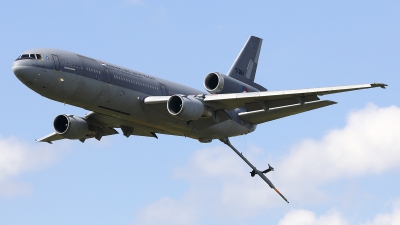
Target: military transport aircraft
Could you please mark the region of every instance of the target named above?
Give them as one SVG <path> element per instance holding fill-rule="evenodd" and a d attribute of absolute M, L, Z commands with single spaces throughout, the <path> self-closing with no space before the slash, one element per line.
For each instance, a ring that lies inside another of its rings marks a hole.
<path fill-rule="evenodd" d="M 133 135 L 152 137 L 157 138 L 157 134 L 165 134 L 189 137 L 207 143 L 217 139 L 229 146 L 252 168 L 251 176 L 257 174 L 287 202 L 286 198 L 279 192 L 264 174 L 274 169 L 270 166 L 266 171 L 258 170 L 235 148 L 231 144 L 228 138 L 253 132 L 258 124 L 335 104 L 335 101 L 321 100 L 318 96 L 336 93 L 378 87 L 385 88 L 386 84 L 378 83 L 320 88 L 277 91 L 270 91 L 254 82 L 262 43 L 262 39 L 253 36 L 249 38 L 226 75 L 218 72 L 213 72 L 205 75 L 204 86 L 208 93 L 150 75 L 71 52 L 45 48 L 28 50 L 20 55 L 13 64 L 12 69 L 17 78 L 30 89 L 47 98 L 86 109 L 91 111 L 82 117 L 68 114 L 58 115 L 53 122 L 54 132 L 35 141 L 51 143 L 56 140 L 65 139 L 84 141 L 90 137 L 99 140 L 104 136 L 118 134 L 115 128 L 119 128 L 126 137 Z"/>

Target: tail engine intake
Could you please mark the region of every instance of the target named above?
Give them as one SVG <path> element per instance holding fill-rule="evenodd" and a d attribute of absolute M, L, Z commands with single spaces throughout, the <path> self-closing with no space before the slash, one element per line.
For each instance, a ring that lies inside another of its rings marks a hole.
<path fill-rule="evenodd" d="M 258 92 L 259 90 L 249 85 L 226 75 L 216 72 L 212 72 L 214 73 L 210 73 L 205 77 L 204 81 L 204 85 L 207 91 L 212 94 L 236 93 L 247 92 Z"/>

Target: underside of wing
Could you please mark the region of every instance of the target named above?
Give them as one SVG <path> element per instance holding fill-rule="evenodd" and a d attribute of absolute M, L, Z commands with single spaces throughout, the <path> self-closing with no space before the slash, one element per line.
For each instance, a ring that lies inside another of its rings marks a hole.
<path fill-rule="evenodd" d="M 192 119 L 186 120 L 186 124 L 194 130 L 199 131 L 203 130 L 219 123 L 227 120 L 232 118 L 223 110 L 217 109 L 213 109 L 211 115 L 208 117 L 200 117 L 196 119 Z M 174 96 L 149 96 L 144 99 L 144 103 L 147 109 L 151 109 L 152 111 L 148 113 L 157 113 L 157 116 L 162 117 L 165 121 L 173 119 L 173 121 L 179 120 L 171 114 L 167 109 L 167 103 L 169 99 Z M 201 105 L 201 109 L 205 107 L 201 101 L 203 95 L 193 97 L 195 96 L 185 96 L 185 98 L 189 97 L 193 100 L 195 100 Z M 185 104 L 179 104 L 181 106 Z"/>
<path fill-rule="evenodd" d="M 249 112 L 243 112 L 238 115 L 241 120 L 254 124 L 258 124 L 274 120 L 293 115 L 301 113 L 320 108 L 335 104 L 337 102 L 326 100 L 323 101 L 321 101 L 306 103 L 303 105 L 297 104 L 299 105 L 293 105 L 275 108 L 268 110 L 268 111 L 263 109 Z"/>

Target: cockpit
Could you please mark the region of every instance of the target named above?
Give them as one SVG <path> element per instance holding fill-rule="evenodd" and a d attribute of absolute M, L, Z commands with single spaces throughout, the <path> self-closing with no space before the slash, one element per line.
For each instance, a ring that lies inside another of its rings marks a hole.
<path fill-rule="evenodd" d="M 42 56 L 40 55 L 42 54 L 23 54 L 19 56 L 16 60 L 28 59 L 32 59 L 43 60 Z"/>

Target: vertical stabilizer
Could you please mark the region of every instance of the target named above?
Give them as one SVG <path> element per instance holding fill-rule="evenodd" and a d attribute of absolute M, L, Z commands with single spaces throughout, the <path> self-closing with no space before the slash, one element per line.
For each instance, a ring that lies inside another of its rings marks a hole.
<path fill-rule="evenodd" d="M 250 84 L 254 82 L 259 57 L 262 43 L 262 39 L 254 36 L 250 36 L 248 40 L 237 57 L 229 71 L 227 75 L 240 81 Z"/>

